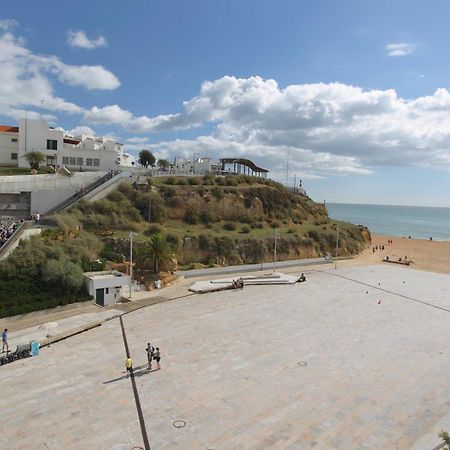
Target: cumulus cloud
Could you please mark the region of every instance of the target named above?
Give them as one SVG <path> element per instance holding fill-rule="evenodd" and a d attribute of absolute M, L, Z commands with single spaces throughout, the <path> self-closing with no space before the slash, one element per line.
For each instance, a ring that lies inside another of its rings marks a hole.
<path fill-rule="evenodd" d="M 112 73 L 100 66 L 81 66 L 67 65 L 55 56 L 37 55 L 32 53 L 26 46 L 24 40 L 7 31 L 0 36 L 0 114 L 6 115 L 17 118 L 23 117 L 24 111 L 34 107 L 48 110 L 82 114 L 85 108 L 56 95 L 52 84 L 51 75 L 56 76 L 61 83 L 80 86 L 90 89 L 113 89 L 119 86 L 120 82 Z M 55 117 L 47 115 L 45 117 Z"/>
<path fill-rule="evenodd" d="M 415 52 L 416 47 L 414 44 L 408 43 L 391 43 L 386 45 L 386 49 L 387 55 L 393 57 L 404 56 L 409 55 Z"/>
<path fill-rule="evenodd" d="M 107 41 L 104 36 L 100 36 L 94 39 L 95 38 L 89 39 L 85 32 L 80 30 L 78 31 L 71 31 L 70 29 L 67 33 L 67 42 L 69 46 L 78 48 L 89 49 L 93 49 L 107 46 Z"/>
<path fill-rule="evenodd" d="M 67 65 L 52 57 L 53 61 L 52 70 L 59 75 L 57 76 L 61 82 L 76 86 L 81 86 L 91 90 L 95 89 L 104 90 L 112 90 L 117 88 L 120 86 L 120 82 L 116 76 L 102 66 L 91 66 L 83 65 L 81 66 Z"/>
<path fill-rule="evenodd" d="M 145 143 L 149 141 L 149 139 L 145 137 L 131 137 L 133 138 L 128 138 L 127 141 L 128 143 L 137 144 L 141 143 Z"/>
<path fill-rule="evenodd" d="M 291 156 L 291 163 L 313 175 L 328 173 L 370 173 L 375 166 L 399 165 L 404 166 L 448 166 L 450 161 L 450 93 L 445 89 L 438 89 L 432 95 L 410 99 L 403 99 L 393 90 L 368 90 L 339 83 L 322 83 L 295 85 L 280 88 L 275 80 L 265 80 L 259 77 L 244 78 L 224 77 L 219 80 L 204 82 L 198 95 L 183 103 L 183 112 L 153 117 L 128 117 L 129 121 L 122 123 L 125 128 L 146 132 L 171 131 L 207 125 L 213 126 L 213 134 L 190 140 L 179 140 L 152 145 L 152 150 L 162 152 L 164 157 L 203 151 L 204 155 L 246 156 L 267 165 L 273 170 L 284 171 L 287 151 Z"/>
<path fill-rule="evenodd" d="M 66 132 L 69 134 L 75 136 L 81 135 L 92 136 L 90 137 L 96 136 L 96 135 L 93 129 L 87 126 L 78 126 Z"/>
<path fill-rule="evenodd" d="M 95 106 L 91 108 L 91 110 L 85 112 L 84 116 L 84 120 L 90 122 L 101 124 L 123 124 L 125 127 L 133 118 L 133 114 L 126 110 L 121 109 L 118 105 L 111 105 L 100 108 Z"/>
<path fill-rule="evenodd" d="M 18 22 L 14 19 L 0 19 L 0 30 L 7 31 L 12 29 L 18 25 Z"/>

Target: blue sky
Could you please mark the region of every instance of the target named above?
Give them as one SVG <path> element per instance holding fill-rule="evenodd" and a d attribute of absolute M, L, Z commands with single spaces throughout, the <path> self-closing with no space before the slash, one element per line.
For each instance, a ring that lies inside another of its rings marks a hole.
<path fill-rule="evenodd" d="M 219 0 L 162 1 L 67 0 L 63 2 L 51 1 L 3 4 L 0 22 L 0 122 L 13 125 L 27 111 L 31 117 L 35 112 L 63 129 L 117 137 L 132 154 L 148 147 L 158 157 L 172 159 L 176 156 L 247 157 L 270 170 L 274 179 L 286 181 L 286 161 L 289 154 L 289 183 L 301 178 L 312 199 L 345 202 L 450 206 L 450 159 L 449 26 L 450 4 L 445 1 L 385 1 Z"/>

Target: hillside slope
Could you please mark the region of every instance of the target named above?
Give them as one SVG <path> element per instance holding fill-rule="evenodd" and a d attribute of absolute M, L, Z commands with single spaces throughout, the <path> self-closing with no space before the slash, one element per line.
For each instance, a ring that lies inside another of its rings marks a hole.
<path fill-rule="evenodd" d="M 105 199 L 94 203 L 82 202 L 68 213 L 89 231 L 101 236 L 107 246 L 115 252 L 127 254 L 128 230 L 139 232 L 135 242 L 147 241 L 149 235 L 157 233 L 163 234 L 172 247 L 178 263 L 182 268 L 193 264 L 218 265 L 265 262 L 273 260 L 275 229 L 278 229 L 277 255 L 279 260 L 323 256 L 328 252 L 335 253 L 337 226 L 340 230 L 338 255 L 342 256 L 354 255 L 366 248 L 370 242 L 370 232 L 364 227 L 336 221 L 329 218 L 325 207 L 312 201 L 309 197 L 289 190 L 274 181 L 245 176 L 230 176 L 222 177 L 207 176 L 203 177 L 166 177 L 148 181 L 148 185 L 137 185 L 123 184 Z"/>

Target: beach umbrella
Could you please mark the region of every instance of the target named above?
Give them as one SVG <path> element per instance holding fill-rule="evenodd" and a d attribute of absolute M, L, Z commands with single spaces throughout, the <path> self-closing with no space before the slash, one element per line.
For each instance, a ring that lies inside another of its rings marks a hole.
<path fill-rule="evenodd" d="M 52 337 L 52 336 L 49 331 L 49 330 L 54 329 L 58 326 L 58 323 L 56 322 L 48 322 L 39 326 L 38 328 L 46 331 L 46 337 L 48 338 Z"/>

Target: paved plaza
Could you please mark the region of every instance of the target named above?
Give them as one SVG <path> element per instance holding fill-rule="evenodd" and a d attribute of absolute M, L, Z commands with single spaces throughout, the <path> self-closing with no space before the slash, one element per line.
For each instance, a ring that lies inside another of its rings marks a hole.
<path fill-rule="evenodd" d="M 151 449 L 217 449 L 337 449 L 430 450 L 440 442 L 436 435 L 442 429 L 450 430 L 450 276 L 410 270 L 392 265 L 362 267 L 322 268 L 310 273 L 303 268 L 308 278 L 307 283 L 275 286 L 248 286 L 243 289 L 191 296 L 150 306 L 122 316 L 135 369 L 135 379 Z M 144 446 L 131 380 L 124 375 L 125 350 L 119 319 L 113 319 L 98 327 L 43 349 L 39 356 L 0 367 L 0 449 L 129 449 Z M 149 340 L 162 350 L 162 371 L 146 371 L 145 347 Z"/>

